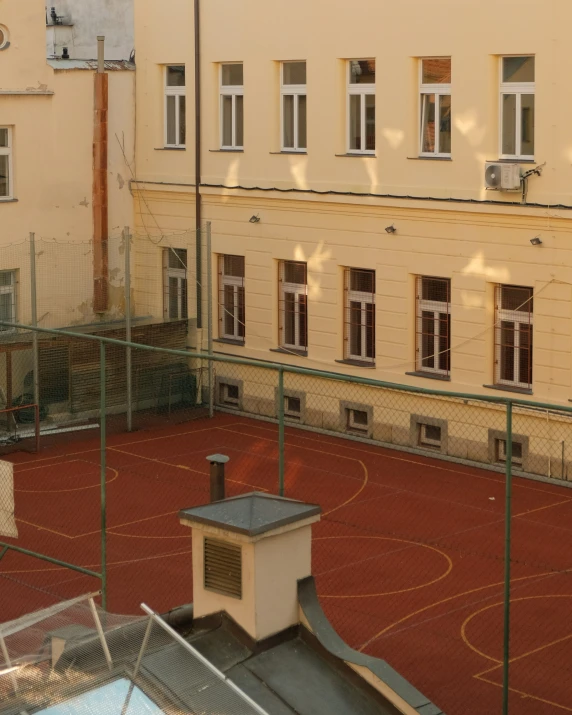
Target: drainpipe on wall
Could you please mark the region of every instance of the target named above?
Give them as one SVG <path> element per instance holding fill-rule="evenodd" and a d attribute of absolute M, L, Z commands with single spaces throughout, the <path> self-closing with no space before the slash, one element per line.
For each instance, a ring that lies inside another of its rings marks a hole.
<path fill-rule="evenodd" d="M 200 39 L 200 0 L 194 0 L 194 29 L 195 51 L 195 211 L 196 219 L 195 223 L 196 229 L 196 292 L 197 314 L 197 329 L 202 329 L 202 237 L 201 224 L 202 220 L 200 187 L 201 181 L 201 94 Z"/>
<path fill-rule="evenodd" d="M 94 251 L 94 313 L 105 313 L 108 308 L 108 187 L 107 180 L 108 158 L 108 76 L 105 72 L 104 61 L 104 36 L 98 36 L 98 58 L 97 71 L 95 75 L 94 112 L 93 169 L 93 203 Z"/>

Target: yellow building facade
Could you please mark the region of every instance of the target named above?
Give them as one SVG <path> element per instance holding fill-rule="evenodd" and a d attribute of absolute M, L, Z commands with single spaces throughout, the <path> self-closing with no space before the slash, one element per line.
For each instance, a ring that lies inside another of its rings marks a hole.
<path fill-rule="evenodd" d="M 211 0 L 200 5 L 201 188 L 203 221 L 212 222 L 212 295 L 216 352 L 365 377 L 418 387 L 567 405 L 572 396 L 572 253 L 572 143 L 569 136 L 572 102 L 562 84 L 571 61 L 564 32 L 572 8 L 562 1 L 491 2 L 389 3 L 368 0 L 358 8 L 338 0 L 322 3 Z M 171 232 L 189 229 L 195 219 L 195 79 L 193 5 L 189 0 L 140 1 L 135 10 L 137 61 L 137 117 L 135 207 L 137 230 Z M 388 422 L 374 415 L 367 434 L 388 442 L 376 425 Z M 401 444 L 411 444 L 408 416 L 419 409 L 407 407 Z M 162 270 L 160 256 L 142 269 L 142 276 Z M 273 395 L 269 389 L 267 413 L 275 416 Z M 199 333 L 196 347 L 206 347 Z M 464 447 L 457 456 L 471 458 Z"/>

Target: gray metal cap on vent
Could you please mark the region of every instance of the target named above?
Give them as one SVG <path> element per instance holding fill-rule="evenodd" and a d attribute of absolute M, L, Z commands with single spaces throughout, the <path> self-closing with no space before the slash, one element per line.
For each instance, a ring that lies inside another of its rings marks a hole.
<path fill-rule="evenodd" d="M 321 506 L 289 499 L 260 492 L 246 494 L 201 506 L 180 510 L 179 517 L 185 521 L 205 524 L 250 536 L 256 536 L 295 522 L 299 521 L 321 514 Z"/>

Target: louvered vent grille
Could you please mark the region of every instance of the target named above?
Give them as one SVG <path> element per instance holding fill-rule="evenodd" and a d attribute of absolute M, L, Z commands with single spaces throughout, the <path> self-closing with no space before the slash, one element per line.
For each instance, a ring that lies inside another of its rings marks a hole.
<path fill-rule="evenodd" d="M 214 539 L 205 537 L 204 542 L 204 587 L 209 590 L 240 599 L 242 595 L 242 580 L 241 547 Z"/>

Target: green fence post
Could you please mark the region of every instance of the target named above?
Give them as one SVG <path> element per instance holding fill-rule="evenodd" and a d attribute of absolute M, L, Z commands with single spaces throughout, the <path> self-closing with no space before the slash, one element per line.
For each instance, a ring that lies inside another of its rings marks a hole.
<path fill-rule="evenodd" d="M 106 351 L 105 344 L 102 340 L 100 343 L 100 468 L 101 502 L 101 571 L 102 593 L 102 605 L 104 610 L 107 610 L 107 558 L 106 551 L 107 547 L 106 538 Z"/>
<path fill-rule="evenodd" d="M 506 427 L 506 459 L 505 512 L 505 558 L 504 609 L 503 665 L 503 702 L 502 711 L 503 715 L 508 715 L 509 709 L 509 666 L 510 644 L 510 602 L 511 588 L 510 584 L 511 570 L 511 517 L 512 481 L 512 420 L 513 404 L 509 400 L 507 404 Z"/>
<path fill-rule="evenodd" d="M 278 373 L 278 408 L 279 430 L 279 495 L 284 497 L 285 487 L 285 459 L 284 436 L 284 369 L 280 366 Z"/>

